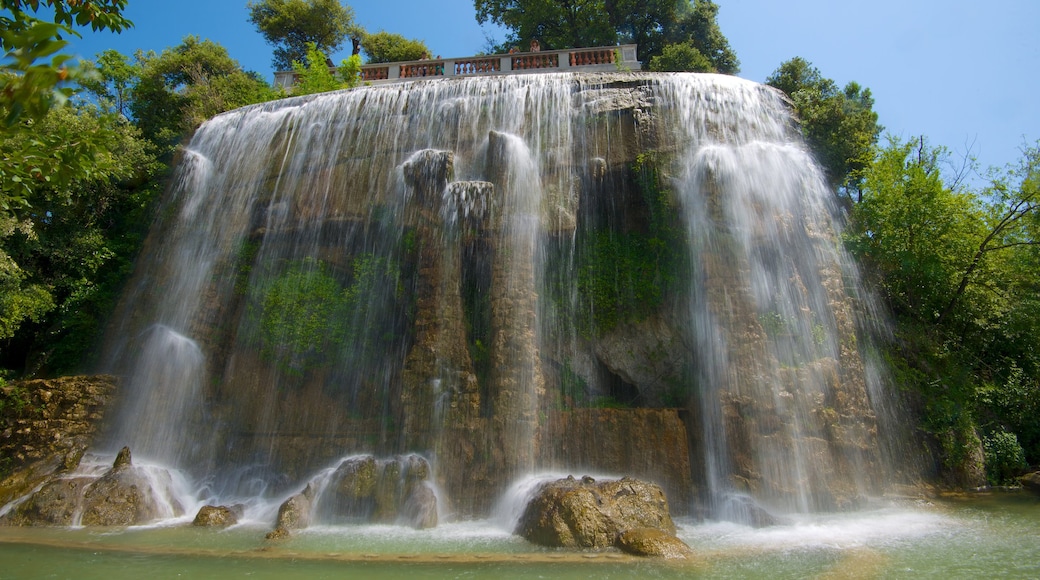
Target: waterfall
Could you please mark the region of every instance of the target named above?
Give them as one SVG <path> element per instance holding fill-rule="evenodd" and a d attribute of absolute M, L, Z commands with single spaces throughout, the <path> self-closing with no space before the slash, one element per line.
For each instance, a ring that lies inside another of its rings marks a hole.
<path fill-rule="evenodd" d="M 107 441 L 189 472 L 210 493 L 238 499 L 256 493 L 283 498 L 344 457 L 421 454 L 431 465 L 443 513 L 460 518 L 485 516 L 510 486 L 538 472 L 590 472 L 640 476 L 662 483 L 678 513 L 705 512 L 725 518 L 733 497 L 751 497 L 773 511 L 794 512 L 847 508 L 884 486 L 886 470 L 878 430 L 884 375 L 861 355 L 866 337 L 855 268 L 841 248 L 837 208 L 795 126 L 782 94 L 756 83 L 718 75 L 624 73 L 605 75 L 548 74 L 424 81 L 281 100 L 224 113 L 201 126 L 187 147 L 128 290 L 105 339 L 106 371 L 123 376 L 126 397 Z"/>

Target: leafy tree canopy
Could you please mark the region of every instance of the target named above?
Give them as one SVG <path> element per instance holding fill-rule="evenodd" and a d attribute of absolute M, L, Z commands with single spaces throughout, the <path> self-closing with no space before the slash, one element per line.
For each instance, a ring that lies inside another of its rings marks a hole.
<path fill-rule="evenodd" d="M 268 43 L 275 47 L 272 63 L 276 70 L 291 71 L 293 62 L 305 62 L 308 42 L 315 44 L 317 49 L 328 55 L 338 51 L 348 36 L 360 37 L 362 31 L 354 22 L 353 11 L 338 0 L 260 0 L 246 4 L 250 12 L 250 20 Z"/>
<path fill-rule="evenodd" d="M 696 48 L 692 44 L 684 42 L 665 46 L 661 55 L 651 58 L 649 69 L 655 72 L 717 72 L 711 61 Z"/>
<path fill-rule="evenodd" d="M 873 111 L 873 99 L 869 89 L 851 81 L 841 91 L 833 80 L 823 77 L 819 70 L 799 56 L 785 62 L 767 78 L 766 83 L 783 91 L 792 99 L 802 124 L 803 134 L 826 173 L 830 185 L 858 201 L 863 196 L 860 187 L 864 171 L 869 164 L 872 149 L 876 144 L 882 128 L 878 123 L 877 113 Z"/>
<path fill-rule="evenodd" d="M 401 35 L 381 31 L 373 34 L 365 34 L 362 38 L 361 47 L 367 58 L 367 63 L 382 63 L 417 60 L 431 56 L 430 50 L 422 40 L 408 39 Z"/>
<path fill-rule="evenodd" d="M 308 47 L 307 63 L 293 62 L 293 69 L 297 75 L 297 79 L 292 89 L 292 94 L 298 96 L 355 87 L 360 84 L 361 62 L 359 55 L 354 55 L 342 61 L 341 65 L 334 71 L 327 65 L 327 57 L 312 42 Z"/>
<path fill-rule="evenodd" d="M 477 21 L 481 24 L 491 22 L 511 30 L 511 36 L 499 50 L 516 44 L 525 48 L 531 40 L 538 40 L 544 49 L 555 49 L 612 45 L 617 42 L 617 34 L 611 24 L 606 0 L 474 0 Z"/>
<path fill-rule="evenodd" d="M 516 44 L 522 47 L 535 38 L 546 48 L 557 49 L 579 47 L 613 45 L 619 42 L 638 44 L 638 59 L 649 66 L 654 57 L 662 55 L 666 45 L 686 44 L 688 48 L 677 49 L 657 66 L 672 69 L 691 58 L 690 46 L 700 52 L 711 64 L 710 69 L 698 65 L 686 70 L 709 70 L 730 74 L 739 72 L 739 62 L 717 24 L 718 6 L 710 0 L 474 0 L 477 21 L 482 24 L 492 22 L 511 30 L 510 37 L 495 50 L 503 51 Z"/>
<path fill-rule="evenodd" d="M 211 41 L 188 35 L 179 46 L 165 49 L 161 54 L 138 52 L 135 58 L 140 71 L 140 78 L 131 91 L 130 112 L 146 138 L 167 149 L 172 148 L 181 137 L 212 116 L 241 106 L 270 100 L 276 96 L 273 89 L 255 73 L 243 71 L 237 61 L 230 57 L 224 47 Z"/>
<path fill-rule="evenodd" d="M 0 15 L 0 43 L 5 54 L 0 61 L 0 116 L 9 139 L 4 142 L 4 154 L 0 162 L 0 212 L 11 212 L 31 205 L 31 181 L 69 181 L 75 179 L 78 172 L 89 168 L 89 158 L 92 139 L 73 139 L 69 142 L 55 142 L 54 138 L 28 139 L 23 136 L 36 133 L 34 125 L 53 108 L 64 104 L 75 91 L 73 83 L 89 75 L 89 71 L 71 63 L 71 56 L 59 53 L 68 44 L 61 36 L 76 33 L 70 25 L 89 25 L 95 30 L 106 29 L 120 31 L 133 24 L 120 14 L 127 0 L 0 0 L 0 7 L 8 13 Z M 42 8 L 48 8 L 53 16 L 52 21 L 45 21 L 31 16 Z M 77 152 L 86 156 L 76 158 Z"/>

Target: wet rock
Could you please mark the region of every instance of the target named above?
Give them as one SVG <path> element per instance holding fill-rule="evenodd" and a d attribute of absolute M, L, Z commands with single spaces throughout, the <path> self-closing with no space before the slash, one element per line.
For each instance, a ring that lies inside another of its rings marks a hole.
<path fill-rule="evenodd" d="M 83 497 L 83 505 L 84 509 L 81 523 L 86 526 L 124 526 L 145 524 L 156 520 L 162 515 L 152 487 L 152 483 L 143 469 L 127 464 L 122 464 L 118 467 L 114 467 L 87 488 Z"/>
<path fill-rule="evenodd" d="M 436 527 L 438 523 L 437 500 L 433 491 L 425 482 L 415 486 L 401 508 L 400 513 L 400 520 L 404 525 L 408 525 L 416 529 L 428 529 Z"/>
<path fill-rule="evenodd" d="M 687 544 L 673 535 L 657 529 L 649 528 L 635 528 L 625 531 L 618 535 L 616 546 L 624 552 L 638 556 L 657 557 L 668 559 L 686 559 L 692 555 L 692 550 Z"/>
<path fill-rule="evenodd" d="M 205 527 L 226 527 L 236 524 L 242 509 L 238 508 L 225 506 L 214 506 L 206 505 L 201 508 L 192 522 L 192 526 Z"/>
<path fill-rule="evenodd" d="M 428 482 L 431 475 L 429 463 L 418 454 L 379 460 L 370 456 L 349 458 L 341 463 L 332 476 L 330 483 L 318 500 L 320 505 L 317 511 L 334 522 L 401 523 L 421 529 L 437 526 L 437 500 Z"/>
<path fill-rule="evenodd" d="M 750 496 L 738 494 L 733 494 L 724 499 L 721 513 L 716 515 L 722 519 L 748 525 L 757 528 L 768 527 L 784 523 L 781 519 L 771 513 L 760 505 Z"/>
<path fill-rule="evenodd" d="M 113 469 L 118 469 L 122 467 L 129 466 L 132 464 L 132 460 L 130 448 L 128 446 L 124 446 L 119 452 L 113 464 Z"/>
<path fill-rule="evenodd" d="M 265 535 L 265 539 L 272 540 L 283 540 L 289 538 L 291 534 L 288 530 L 284 528 L 279 527 L 269 532 Z"/>
<path fill-rule="evenodd" d="M 47 483 L 39 490 L 0 519 L 0 524 L 15 526 L 73 526 L 73 519 L 81 504 L 84 490 L 93 480 L 92 478 L 60 478 Z"/>
<path fill-rule="evenodd" d="M 683 406 L 687 403 L 676 392 L 675 384 L 682 384 L 682 371 L 691 354 L 683 343 L 679 331 L 663 312 L 640 321 L 623 323 L 605 332 L 595 340 L 594 348 L 597 358 L 615 375 L 638 389 L 641 398 L 648 407 L 670 407 Z"/>
<path fill-rule="evenodd" d="M 1032 492 L 1032 493 L 1040 495 L 1040 471 L 1027 474 L 1020 477 L 1019 480 L 1023 487 L 1025 489 Z"/>
<path fill-rule="evenodd" d="M 15 398 L 24 404 L 6 406 L 0 414 L 0 457 L 6 460 L 0 482 L 0 506 L 24 496 L 48 479 L 60 473 L 73 471 L 92 441 L 105 409 L 116 387 L 116 378 L 109 376 L 71 376 L 53 379 L 12 382 L 0 388 L 4 397 Z"/>
<path fill-rule="evenodd" d="M 618 480 L 586 483 L 570 477 L 543 484 L 523 512 L 516 533 L 537 544 L 553 547 L 602 548 L 613 546 L 619 533 L 634 528 L 650 528 L 674 535 L 675 527 L 670 515 L 666 498 L 660 487 L 654 484 L 628 478 Z"/>
<path fill-rule="evenodd" d="M 276 525 L 275 529 L 289 530 L 304 529 L 310 524 L 313 501 L 315 493 L 311 485 L 308 485 L 303 491 L 287 499 L 279 508 Z"/>

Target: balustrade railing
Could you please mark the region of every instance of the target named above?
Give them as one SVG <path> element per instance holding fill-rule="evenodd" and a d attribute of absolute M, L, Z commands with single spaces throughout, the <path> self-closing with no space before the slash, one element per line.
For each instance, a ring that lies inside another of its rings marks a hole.
<path fill-rule="evenodd" d="M 499 55 L 495 55 L 363 65 L 361 71 L 361 80 L 368 84 L 377 84 L 406 81 L 434 77 L 473 76 L 495 74 L 516 74 L 557 71 L 579 71 L 590 72 L 623 69 L 639 70 L 640 64 L 636 59 L 637 44 L 609 47 L 596 47 Z M 296 76 L 293 71 L 275 73 L 275 83 L 290 90 L 296 81 Z"/>

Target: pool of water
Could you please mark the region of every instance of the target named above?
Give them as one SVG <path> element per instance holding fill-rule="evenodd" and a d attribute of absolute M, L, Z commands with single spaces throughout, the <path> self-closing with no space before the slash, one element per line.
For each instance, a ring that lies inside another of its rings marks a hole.
<path fill-rule="evenodd" d="M 680 522 L 679 536 L 694 548 L 695 558 L 678 564 L 635 558 L 613 551 L 587 552 L 539 548 L 509 533 L 493 522 L 453 523 L 426 532 L 390 526 L 318 527 L 299 532 L 285 541 L 264 540 L 267 527 L 252 521 L 224 530 L 193 528 L 185 522 L 111 530 L 0 528 L 0 578 L 64 578 L 117 580 L 123 578 L 340 578 L 346 575 L 363 578 L 752 578 L 984 578 L 1040 578 L 1040 499 L 1023 494 L 1002 494 L 922 503 L 909 503 L 856 513 L 793 518 L 783 525 L 759 529 L 728 523 Z"/>

